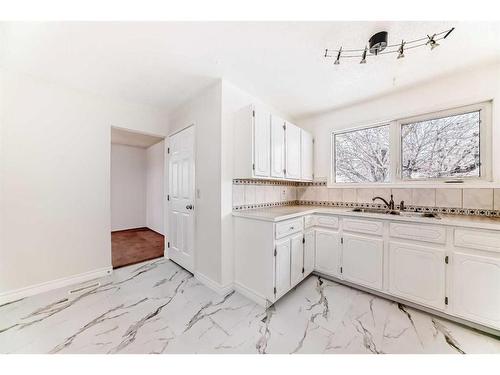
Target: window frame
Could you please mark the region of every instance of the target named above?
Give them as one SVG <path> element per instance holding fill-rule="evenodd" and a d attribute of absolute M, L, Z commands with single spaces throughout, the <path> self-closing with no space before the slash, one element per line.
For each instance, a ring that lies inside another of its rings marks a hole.
<path fill-rule="evenodd" d="M 450 187 L 487 185 L 492 183 L 492 99 L 482 102 L 411 116 L 354 127 L 331 131 L 330 146 L 330 172 L 328 178 L 328 187 L 362 188 L 371 187 L 379 188 L 390 187 L 417 187 L 421 186 L 432 187 Z M 480 111 L 480 133 L 479 137 L 480 149 L 480 176 L 473 176 L 456 178 L 450 177 L 414 179 L 402 179 L 402 125 L 472 112 Z M 368 183 L 358 182 L 336 182 L 335 137 L 337 135 L 370 128 L 383 126 L 389 124 L 390 132 L 389 143 L 390 161 L 390 182 L 372 182 Z M 464 181 L 459 183 L 450 183 L 450 181 Z"/>

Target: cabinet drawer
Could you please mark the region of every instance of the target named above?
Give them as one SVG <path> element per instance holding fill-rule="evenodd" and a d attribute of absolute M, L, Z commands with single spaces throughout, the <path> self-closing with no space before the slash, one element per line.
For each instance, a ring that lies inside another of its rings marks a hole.
<path fill-rule="evenodd" d="M 298 218 L 279 222 L 276 225 L 276 229 L 275 238 L 278 239 L 294 233 L 296 233 L 303 230 L 303 218 L 302 217 Z"/>
<path fill-rule="evenodd" d="M 500 253 L 500 233 L 492 231 L 479 230 L 459 229 L 455 229 L 454 234 L 454 242 L 455 246 L 463 247 L 466 248 L 482 250 Z"/>
<path fill-rule="evenodd" d="M 330 228 L 334 229 L 338 228 L 339 224 L 339 220 L 338 217 L 325 215 L 315 215 L 315 224 L 318 226 Z"/>
<path fill-rule="evenodd" d="M 424 224 L 390 223 L 390 236 L 392 237 L 401 238 L 419 241 L 423 241 L 442 244 L 445 244 L 446 240 L 446 228 L 441 226 L 428 225 Z"/>
<path fill-rule="evenodd" d="M 309 228 L 314 226 L 315 224 L 315 216 L 313 215 L 306 215 L 304 219 L 304 224 L 305 228 Z"/>
<path fill-rule="evenodd" d="M 343 219 L 343 230 L 348 231 L 362 233 L 377 235 L 382 235 L 383 231 L 383 222 L 379 221 L 359 219 L 353 219 L 349 218 L 347 219 Z"/>

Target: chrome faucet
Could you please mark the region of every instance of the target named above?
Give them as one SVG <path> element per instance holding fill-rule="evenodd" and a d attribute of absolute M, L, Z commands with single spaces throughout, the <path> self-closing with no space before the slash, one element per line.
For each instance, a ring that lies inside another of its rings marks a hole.
<path fill-rule="evenodd" d="M 391 197 L 389 202 L 383 198 L 378 196 L 371 199 L 374 203 L 376 199 L 383 201 L 387 208 L 391 210 L 394 210 L 395 206 L 394 203 L 393 196 L 391 193 Z"/>

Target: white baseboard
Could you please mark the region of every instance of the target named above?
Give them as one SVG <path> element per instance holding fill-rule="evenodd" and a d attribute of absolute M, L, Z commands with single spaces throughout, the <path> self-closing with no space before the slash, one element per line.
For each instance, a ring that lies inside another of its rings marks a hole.
<path fill-rule="evenodd" d="M 221 296 L 225 296 L 234 290 L 233 286 L 231 283 L 226 285 L 223 285 L 216 282 L 204 275 L 198 272 L 195 272 L 195 278 L 203 284 L 211 289 Z"/>
<path fill-rule="evenodd" d="M 85 282 L 106 276 L 112 273 L 112 267 L 107 267 L 71 276 L 49 281 L 14 290 L 0 293 L 0 305 L 45 292 L 64 287 Z"/>
<path fill-rule="evenodd" d="M 270 306 L 272 304 L 267 299 L 244 286 L 238 283 L 239 282 L 235 282 L 234 281 L 233 286 L 236 291 L 244 296 L 249 299 L 255 302 L 261 306 L 266 308 Z"/>

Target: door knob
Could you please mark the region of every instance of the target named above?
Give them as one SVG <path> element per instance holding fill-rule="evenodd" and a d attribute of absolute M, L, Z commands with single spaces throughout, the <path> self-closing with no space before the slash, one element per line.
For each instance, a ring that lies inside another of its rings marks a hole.
<path fill-rule="evenodd" d="M 186 205 L 186 209 L 190 210 L 193 209 L 193 205 L 189 204 L 190 205 Z"/>

